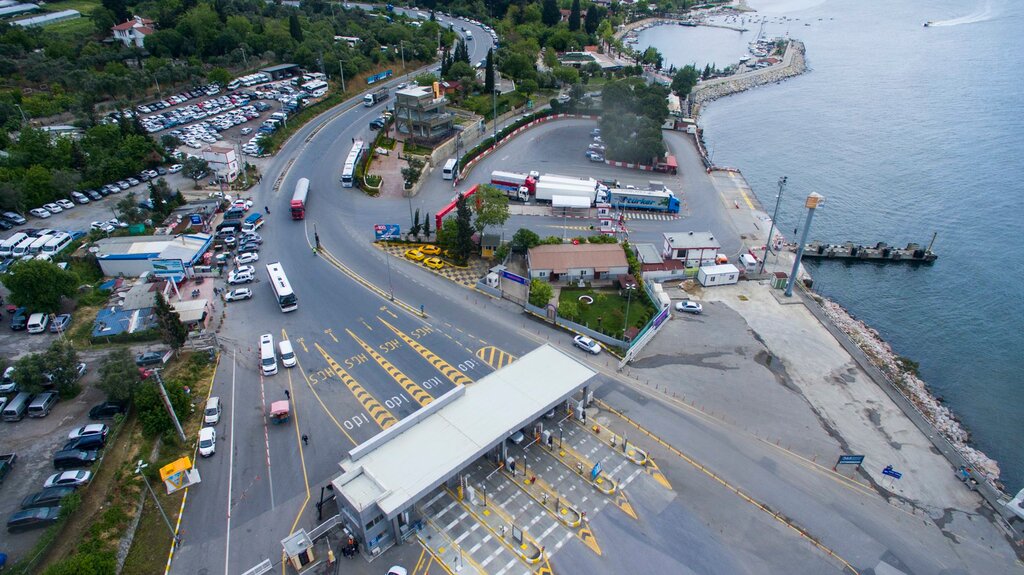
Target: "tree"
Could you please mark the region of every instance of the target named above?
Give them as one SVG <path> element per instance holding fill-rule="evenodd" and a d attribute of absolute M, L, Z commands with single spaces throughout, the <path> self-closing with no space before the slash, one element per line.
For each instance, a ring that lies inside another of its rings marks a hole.
<path fill-rule="evenodd" d="M 177 441 L 175 429 L 161 397 L 155 383 L 138 387 L 135 397 L 136 412 L 144 433 L 148 436 L 158 436 L 163 435 L 166 440 Z M 191 407 L 189 394 L 185 392 L 183 383 L 176 380 L 165 381 L 165 387 L 172 406 L 179 419 L 186 417 L 190 412 Z"/>
<path fill-rule="evenodd" d="M 581 26 L 581 15 L 580 0 L 573 0 L 571 6 L 568 24 L 569 30 L 573 32 L 579 31 Z"/>
<path fill-rule="evenodd" d="M 125 197 L 118 201 L 116 208 L 119 218 L 128 223 L 138 223 L 145 219 L 137 201 L 137 198 L 134 192 L 129 192 Z"/>
<path fill-rule="evenodd" d="M 493 56 L 493 49 L 489 49 L 487 53 L 486 59 L 485 78 L 484 93 L 488 95 L 493 94 L 495 87 L 495 74 Z"/>
<path fill-rule="evenodd" d="M 213 83 L 216 83 L 222 86 L 226 86 L 232 79 L 231 74 L 223 68 L 218 67 L 209 71 L 206 76 L 209 81 Z M 301 28 L 300 33 L 301 35 Z"/>
<path fill-rule="evenodd" d="M 453 254 L 456 253 L 458 230 L 458 225 L 454 218 L 443 219 L 441 228 L 437 230 L 437 243 L 445 250 Z"/>
<path fill-rule="evenodd" d="M 431 233 L 430 215 L 431 214 L 427 213 L 424 219 L 423 224 L 423 233 L 425 237 L 429 237 Z"/>
<path fill-rule="evenodd" d="M 301 43 L 303 40 L 303 34 L 300 21 L 296 12 L 293 12 L 289 17 L 289 32 L 292 38 L 297 42 Z"/>
<path fill-rule="evenodd" d="M 58 312 L 62 298 L 69 298 L 74 295 L 78 282 L 77 276 L 72 272 L 61 269 L 54 262 L 38 260 L 20 261 L 12 265 L 3 282 L 10 292 L 9 301 L 14 304 L 28 308 L 34 312 L 49 313 Z"/>
<path fill-rule="evenodd" d="M 509 219 L 509 200 L 504 192 L 491 185 L 480 185 L 476 194 L 476 217 L 474 221 L 474 227 L 482 237 L 487 226 L 497 226 L 502 225 Z"/>
<path fill-rule="evenodd" d="M 128 403 L 132 401 L 141 381 L 138 369 L 135 365 L 129 349 L 125 348 L 120 348 L 109 354 L 104 360 L 99 371 L 99 380 L 96 386 L 106 393 L 109 399 L 113 401 L 120 401 Z"/>
<path fill-rule="evenodd" d="M 101 5 L 111 12 L 117 23 L 121 23 L 127 21 L 130 17 L 130 13 L 127 7 L 125 0 L 102 0 Z"/>
<path fill-rule="evenodd" d="M 526 253 L 531 248 L 541 244 L 541 238 L 534 231 L 524 228 L 520 228 L 514 235 L 510 243 L 511 249 L 516 253 Z"/>
<path fill-rule="evenodd" d="M 467 204 L 467 199 L 460 194 L 456 204 L 456 225 L 454 243 L 454 250 L 455 258 L 458 263 L 463 264 L 467 262 L 471 253 L 474 251 L 474 244 L 472 239 L 473 233 L 473 229 L 471 221 L 471 210 Z"/>
<path fill-rule="evenodd" d="M 699 74 L 693 65 L 687 65 L 680 69 L 675 75 L 672 81 L 671 86 L 672 92 L 676 94 L 679 98 L 684 99 L 689 95 L 699 78 Z"/>
<path fill-rule="evenodd" d="M 182 141 L 178 137 L 169 134 L 161 135 L 160 142 L 163 147 L 168 150 L 172 150 L 182 144 Z"/>
<path fill-rule="evenodd" d="M 163 341 L 175 349 L 180 349 L 186 340 L 188 333 L 187 329 L 180 319 L 178 313 L 173 310 L 161 293 L 157 293 L 154 310 L 161 333 Z"/>
<path fill-rule="evenodd" d="M 605 19 L 600 22 L 597 29 L 597 34 L 604 44 L 609 46 L 614 37 L 614 30 L 609 20 Z"/>
<path fill-rule="evenodd" d="M 542 22 L 545 26 L 552 27 L 556 26 L 561 20 L 561 13 L 558 6 L 557 0 L 543 0 L 542 11 Z"/>
<path fill-rule="evenodd" d="M 21 358 L 15 364 L 15 374 L 16 380 L 25 392 L 38 393 L 44 389 L 52 387 L 58 391 L 62 398 L 74 397 L 80 389 L 77 370 L 77 355 L 72 344 L 62 340 L 55 340 L 45 352 L 29 355 Z"/>
<path fill-rule="evenodd" d="M 411 158 L 407 160 L 408 166 L 400 170 L 408 188 L 409 187 L 413 186 L 420 178 L 424 164 L 423 160 L 416 158 Z"/>
<path fill-rule="evenodd" d="M 551 285 L 545 281 L 535 278 L 530 281 L 529 300 L 529 304 L 542 308 L 547 306 L 553 295 L 553 289 Z"/>
<path fill-rule="evenodd" d="M 193 179 L 198 188 L 198 181 L 207 175 L 209 168 L 208 162 L 202 159 L 193 157 L 187 157 L 183 163 L 183 172 L 186 177 Z"/>
<path fill-rule="evenodd" d="M 587 10 L 584 22 L 584 29 L 588 35 L 594 35 L 597 31 L 601 22 L 601 10 L 599 10 L 596 4 L 591 4 Z"/>

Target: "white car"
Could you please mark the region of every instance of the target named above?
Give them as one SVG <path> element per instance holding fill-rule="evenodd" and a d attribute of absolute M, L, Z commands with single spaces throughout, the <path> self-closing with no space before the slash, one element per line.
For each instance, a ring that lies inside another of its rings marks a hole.
<path fill-rule="evenodd" d="M 140 184 L 139 180 L 133 177 L 132 178 L 128 178 L 128 182 L 130 187 L 132 187 L 136 186 Z"/>
<path fill-rule="evenodd" d="M 92 230 L 96 230 L 103 231 L 108 233 L 113 232 L 115 228 L 107 222 L 93 221 L 90 226 Z"/>
<path fill-rule="evenodd" d="M 403 567 L 395 565 L 388 569 L 387 575 L 408 575 L 407 570 Z"/>
<path fill-rule="evenodd" d="M 258 261 L 260 256 L 255 252 L 246 252 L 241 254 L 235 258 L 235 262 L 236 266 L 253 263 Z"/>
<path fill-rule="evenodd" d="M 251 289 L 247 288 L 241 288 L 230 291 L 225 294 L 225 302 L 231 302 L 244 300 L 253 298 L 253 293 Z"/>
<path fill-rule="evenodd" d="M 109 430 L 105 424 L 90 424 L 74 429 L 68 434 L 68 439 L 72 440 L 87 436 L 98 435 L 104 436 L 105 438 Z"/>
<path fill-rule="evenodd" d="M 233 272 L 229 274 L 227 283 L 231 285 L 235 285 L 251 283 L 254 279 L 254 276 L 251 272 L 247 273 L 239 273 Z"/>
<path fill-rule="evenodd" d="M 254 266 L 250 265 L 242 265 L 237 267 L 232 273 L 239 274 L 247 274 L 251 275 L 255 274 L 255 270 Z"/>
<path fill-rule="evenodd" d="M 204 457 L 209 457 L 215 453 L 216 433 L 213 427 L 203 427 L 199 433 L 199 454 Z"/>
<path fill-rule="evenodd" d="M 599 343 L 588 337 L 580 335 L 576 335 L 573 340 L 575 346 L 588 352 L 595 355 L 599 354 L 601 351 L 601 347 Z"/>
<path fill-rule="evenodd" d="M 115 184 L 122 190 L 127 190 L 132 185 L 127 181 L 119 181 Z"/>
<path fill-rule="evenodd" d="M 262 237 L 258 233 L 254 232 L 249 232 L 241 234 L 240 241 L 243 243 L 251 243 L 262 244 L 263 242 Z"/>
<path fill-rule="evenodd" d="M 51 213 L 43 208 L 34 208 L 29 211 L 30 214 L 36 217 L 44 219 L 51 217 Z"/>
<path fill-rule="evenodd" d="M 76 487 L 87 484 L 91 478 L 91 472 L 84 470 L 71 470 L 60 473 L 57 473 L 50 476 L 45 480 L 43 487 L 46 488 L 64 486 Z"/>
<path fill-rule="evenodd" d="M 59 205 L 55 203 L 47 203 L 49 204 L 44 204 L 43 208 L 50 212 L 51 214 L 55 214 L 63 212 L 63 208 Z"/>
<path fill-rule="evenodd" d="M 167 171 L 173 174 L 177 174 L 179 172 L 185 167 L 180 164 L 175 164 L 169 168 L 167 168 Z"/>
<path fill-rule="evenodd" d="M 697 302 L 686 300 L 675 303 L 675 310 L 677 311 L 698 314 L 702 313 L 702 305 Z"/>
<path fill-rule="evenodd" d="M 71 209 L 75 207 L 75 204 L 71 201 L 66 199 L 62 199 L 55 202 L 64 209 Z"/>

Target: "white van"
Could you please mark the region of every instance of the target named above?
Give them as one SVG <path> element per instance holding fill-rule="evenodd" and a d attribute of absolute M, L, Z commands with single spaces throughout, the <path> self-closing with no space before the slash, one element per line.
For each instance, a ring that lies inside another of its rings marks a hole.
<path fill-rule="evenodd" d="M 443 168 L 442 174 L 443 180 L 453 180 L 457 173 L 458 160 L 451 158 L 445 164 Z"/>
<path fill-rule="evenodd" d="M 29 247 L 26 253 L 31 255 L 35 255 L 40 253 L 45 245 L 55 237 L 52 235 L 44 235 L 35 239 Z"/>
<path fill-rule="evenodd" d="M 285 368 L 289 368 L 293 367 L 298 363 L 291 344 L 289 340 L 281 340 L 279 343 L 279 349 L 281 361 Z"/>
<path fill-rule="evenodd" d="M 49 315 L 44 313 L 33 313 L 29 318 L 27 325 L 27 330 L 29 334 L 40 333 L 44 333 L 49 325 Z"/>
<path fill-rule="evenodd" d="M 42 253 L 52 256 L 58 254 L 70 245 L 72 241 L 71 235 L 66 233 L 57 233 L 42 249 Z"/>
<path fill-rule="evenodd" d="M 18 232 L 7 239 L 0 243 L 0 256 L 6 257 L 12 255 L 13 248 L 19 244 L 19 243 L 30 236 L 22 232 Z"/>
<path fill-rule="evenodd" d="M 260 350 L 261 370 L 263 375 L 272 375 L 278 372 L 274 342 L 272 334 L 264 334 L 260 336 Z"/>
<path fill-rule="evenodd" d="M 739 267 L 749 273 L 756 272 L 758 267 L 758 260 L 752 255 L 748 253 L 743 253 L 738 258 Z"/>
<path fill-rule="evenodd" d="M 219 397 L 214 396 L 207 400 L 204 412 L 204 425 L 208 425 L 212 426 L 218 424 L 221 413 L 221 406 Z"/>
<path fill-rule="evenodd" d="M 11 251 L 11 257 L 20 258 L 26 255 L 30 247 L 37 238 L 27 236 L 14 246 Z"/>

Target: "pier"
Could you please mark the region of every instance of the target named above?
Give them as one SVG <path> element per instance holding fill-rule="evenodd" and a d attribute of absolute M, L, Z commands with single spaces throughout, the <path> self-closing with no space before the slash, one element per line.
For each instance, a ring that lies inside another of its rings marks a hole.
<path fill-rule="evenodd" d="M 883 242 L 877 243 L 872 247 L 847 242 L 843 244 L 831 244 L 815 241 L 806 245 L 803 254 L 803 258 L 823 260 L 831 259 L 849 261 L 894 262 L 907 262 L 930 263 L 935 261 L 938 257 L 931 249 L 931 244 L 925 249 L 915 243 L 908 243 L 905 248 L 894 248 Z"/>

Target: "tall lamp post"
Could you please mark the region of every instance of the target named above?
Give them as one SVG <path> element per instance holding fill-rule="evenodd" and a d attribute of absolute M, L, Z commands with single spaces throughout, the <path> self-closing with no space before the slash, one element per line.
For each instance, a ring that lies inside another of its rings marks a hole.
<path fill-rule="evenodd" d="M 624 321 L 623 334 L 624 339 L 626 332 L 629 327 L 629 310 L 631 302 L 631 295 L 637 288 L 637 284 L 630 283 L 625 286 L 627 293 L 627 305 L 625 317 Z"/>
<path fill-rule="evenodd" d="M 788 179 L 785 175 L 779 179 L 778 183 L 779 191 L 778 190 L 776 205 L 773 213 L 771 226 L 767 237 L 765 254 L 762 260 L 759 273 L 763 274 L 768 254 L 771 250 L 774 228 L 776 223 L 778 211 L 783 191 Z"/>
<path fill-rule="evenodd" d="M 823 196 L 817 193 L 811 193 L 804 202 L 808 212 L 803 231 L 796 254 L 793 266 L 785 292 L 785 297 L 791 297 L 794 285 L 797 275 L 806 243 L 815 210 L 825 199 Z"/>
<path fill-rule="evenodd" d="M 149 466 L 139 459 L 135 470 L 135 474 L 141 476 L 158 509 L 170 532 L 175 543 L 176 544 L 180 543 L 180 539 L 175 533 L 173 528 L 157 497 L 149 484 L 148 479 L 142 471 L 144 469 Z"/>

